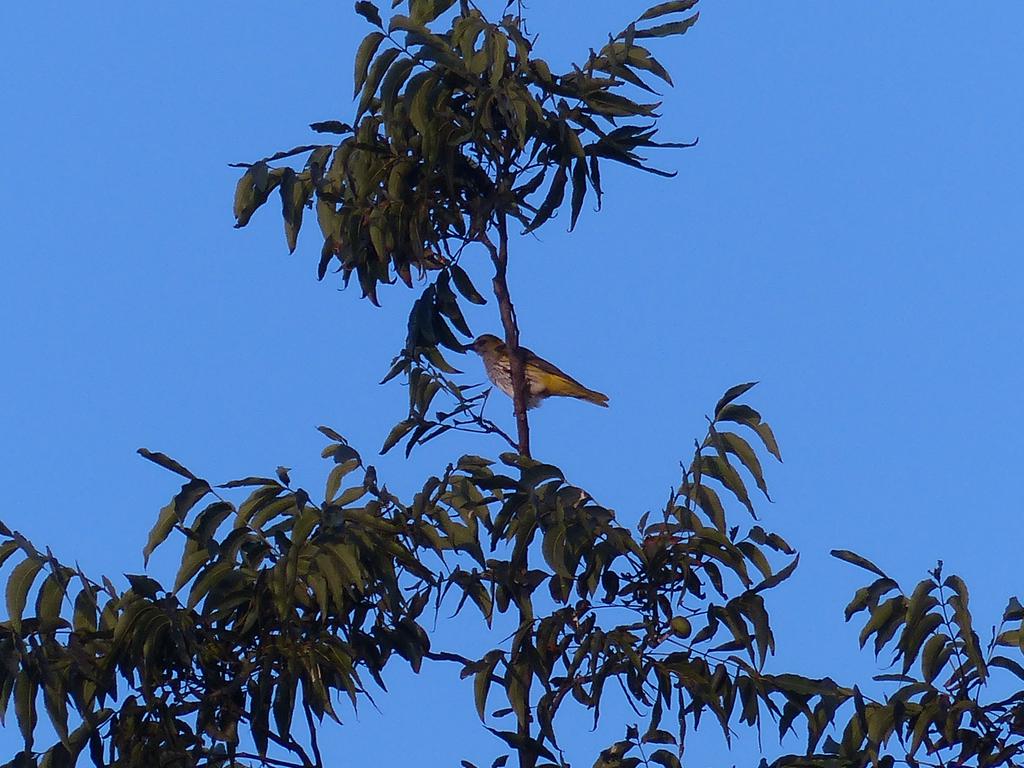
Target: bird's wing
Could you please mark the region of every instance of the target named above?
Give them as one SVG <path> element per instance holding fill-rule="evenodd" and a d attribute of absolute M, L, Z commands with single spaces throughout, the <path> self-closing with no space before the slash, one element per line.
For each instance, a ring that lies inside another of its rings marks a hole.
<path fill-rule="evenodd" d="M 588 389 L 587 387 L 551 363 L 537 355 L 525 347 L 520 347 L 526 355 L 528 364 L 537 368 L 547 374 L 562 378 L 573 384 L 583 389 Z"/>

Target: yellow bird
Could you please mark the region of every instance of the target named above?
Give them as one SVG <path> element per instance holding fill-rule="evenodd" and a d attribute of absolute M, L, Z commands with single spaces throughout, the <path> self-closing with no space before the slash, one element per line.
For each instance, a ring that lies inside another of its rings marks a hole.
<path fill-rule="evenodd" d="M 519 347 L 525 358 L 525 374 L 529 395 L 527 408 L 537 407 L 543 399 L 553 396 L 560 396 L 577 398 L 608 408 L 608 397 L 602 393 L 589 389 L 555 366 L 524 347 Z M 486 372 L 490 380 L 509 397 L 514 397 L 509 356 L 504 341 L 491 334 L 480 335 L 470 346 L 482 358 Z"/>

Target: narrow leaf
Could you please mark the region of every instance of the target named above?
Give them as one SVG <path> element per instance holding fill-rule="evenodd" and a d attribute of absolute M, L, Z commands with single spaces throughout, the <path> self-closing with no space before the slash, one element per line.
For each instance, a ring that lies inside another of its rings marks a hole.
<path fill-rule="evenodd" d="M 380 450 L 380 454 L 385 454 L 407 434 L 412 430 L 416 423 L 415 419 L 405 419 L 394 426 L 385 440 Z"/>
<path fill-rule="evenodd" d="M 388 69 L 401 52 L 396 48 L 390 48 L 378 55 L 371 65 L 365 82 L 362 89 L 362 93 L 358 107 L 357 112 L 360 116 L 365 112 L 377 91 L 381 81 Z"/>
<path fill-rule="evenodd" d="M 835 549 L 829 553 L 834 557 L 862 568 L 871 572 L 882 578 L 888 579 L 887 575 L 879 568 L 867 559 L 850 551 Z"/>
<path fill-rule="evenodd" d="M 160 513 L 156 522 L 151 530 L 144 551 L 144 563 L 148 564 L 148 560 L 153 551 L 164 541 L 173 529 L 175 524 L 183 522 L 187 514 L 210 490 L 209 484 L 204 480 L 194 478 L 184 485 L 172 500 Z"/>
<path fill-rule="evenodd" d="M 717 419 L 722 409 L 747 392 L 759 382 L 754 381 L 733 386 L 727 390 L 715 406 L 715 414 Z"/>
<path fill-rule="evenodd" d="M 6 606 L 10 623 L 16 632 L 21 632 L 21 622 L 29 592 L 36 577 L 43 565 L 43 561 L 29 556 L 14 568 L 8 580 L 6 590 Z"/>
<path fill-rule="evenodd" d="M 139 448 L 137 452 L 142 456 L 164 468 L 176 473 L 190 480 L 195 479 L 195 475 L 179 463 L 173 459 L 160 452 L 154 452 L 144 448 Z"/>
<path fill-rule="evenodd" d="M 576 160 L 573 170 L 572 179 L 571 214 L 571 218 L 569 230 L 572 231 L 575 226 L 582 208 L 587 189 L 587 162 L 585 158 L 581 157 Z"/>
<path fill-rule="evenodd" d="M 675 35 L 682 35 L 698 21 L 699 13 L 681 21 L 667 23 L 646 29 L 638 29 L 635 34 L 636 38 L 660 38 Z"/>
<path fill-rule="evenodd" d="M 482 305 L 487 304 L 486 300 L 477 290 L 466 272 L 456 264 L 451 264 L 449 268 L 454 283 L 456 288 L 460 294 L 473 304 Z"/>
<path fill-rule="evenodd" d="M 383 25 L 379 10 L 375 5 L 367 0 L 361 0 L 355 3 L 355 11 L 373 25 L 383 29 Z"/>
<path fill-rule="evenodd" d="M 359 94 L 365 82 L 369 68 L 371 62 L 385 36 L 382 32 L 375 31 L 367 35 L 360 44 L 356 54 L 354 70 L 354 90 L 353 97 Z"/>
<path fill-rule="evenodd" d="M 329 120 L 311 123 L 309 127 L 314 131 L 320 133 L 327 133 L 340 135 L 352 132 L 353 128 L 349 125 L 336 120 Z M 357 85 L 356 92 L 360 89 Z M 372 33 L 376 35 L 381 33 Z"/>
<path fill-rule="evenodd" d="M 643 21 L 674 13 L 684 12 L 695 6 L 698 0 L 672 0 L 674 1 L 661 3 L 652 7 L 639 17 L 638 21 Z"/>

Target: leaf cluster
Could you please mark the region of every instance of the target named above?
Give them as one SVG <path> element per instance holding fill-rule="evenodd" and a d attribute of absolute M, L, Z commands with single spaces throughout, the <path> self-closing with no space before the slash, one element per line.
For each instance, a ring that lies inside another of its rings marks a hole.
<path fill-rule="evenodd" d="M 0 632 L 5 671 L 0 682 L 0 708 L 5 710 L 12 691 L 26 756 L 34 756 L 35 703 L 39 693 L 61 742 L 42 753 L 40 765 L 72 765 L 87 746 L 94 765 L 235 765 L 246 755 L 261 761 L 275 748 L 310 766 L 316 760 L 315 726 L 326 717 L 338 721 L 337 697 L 356 703 L 367 695 L 366 676 L 383 688 L 382 669 L 395 653 L 418 669 L 428 642 L 418 621 L 436 577 L 423 562 L 433 547 L 406 518 L 352 449 L 339 440 L 324 453 L 336 463 L 328 477 L 324 503 L 313 505 L 307 492 L 290 487 L 287 470 L 280 469 L 277 477 L 246 477 L 215 488 L 163 454 L 144 451 L 144 456 L 185 477 L 186 482 L 158 517 L 145 549 L 146 557 L 175 530 L 184 540 L 179 570 L 170 589 L 144 574 L 126 576 L 130 588 L 122 591 L 107 579 L 98 582 L 40 552 L 18 534 L 1 528 L 3 558 L 21 554 L 6 587 L 9 617 Z M 32 585 L 43 574 L 31 619 L 23 616 Z M 221 489 L 252 489 L 237 506 L 222 496 Z M 300 728 L 312 739 L 313 755 L 296 740 Z"/>
<path fill-rule="evenodd" d="M 689 144 L 656 142 L 658 102 L 639 103 L 623 93 L 628 85 L 653 94 L 650 77 L 672 84 L 668 72 L 639 41 L 682 34 L 698 19 L 695 14 L 673 22 L 655 23 L 689 11 L 697 0 L 656 5 L 570 72 L 555 74 L 535 52 L 519 17 L 509 14 L 494 22 L 465 2 L 445 26 L 438 21 L 456 3 L 409 0 L 405 14 L 392 15 L 386 27 L 373 3 L 357 3 L 357 10 L 375 26 L 358 47 L 354 68 L 356 111 L 352 124 L 334 120 L 312 124 L 314 130 L 343 136 L 337 144 L 307 145 L 246 165 L 235 195 L 236 226 L 244 226 L 275 189 L 279 191 L 289 250 L 294 250 L 305 207 L 314 208 L 324 241 L 319 271 L 322 279 L 334 261 L 347 281 L 355 273 L 366 297 L 377 303 L 377 286 L 397 278 L 410 285 L 414 274 L 440 269 L 455 261 L 467 243 L 478 241 L 497 224 L 497 214 L 508 214 L 531 232 L 553 217 L 570 190 L 571 226 L 575 225 L 588 191 L 601 198 L 600 162 L 609 160 L 672 176 L 645 165 L 638 149 Z M 309 155 L 302 171 L 270 164 L 298 155 Z"/>
<path fill-rule="evenodd" d="M 859 636 L 861 647 L 871 641 L 876 658 L 886 654 L 893 672 L 875 676 L 875 680 L 892 688 L 872 699 L 856 685 L 835 703 L 847 704 L 845 723 L 836 721 L 836 708 L 815 712 L 806 755 L 781 757 L 774 766 L 871 766 L 886 768 L 900 762 L 914 768 L 954 765 L 1015 766 L 1024 752 L 1024 689 L 1005 695 L 1024 681 L 1024 608 L 1016 597 L 1011 598 L 989 643 L 983 646 L 975 629 L 966 584 L 956 575 L 944 576 L 942 562 L 908 594 L 871 561 L 847 550 L 834 550 L 833 556 L 869 571 L 877 578 L 857 592 L 846 608 L 847 621 L 860 613 L 867 614 Z M 1001 671 L 1003 678 L 993 685 L 993 674 Z M 838 739 L 825 734 L 833 726 Z"/>
<path fill-rule="evenodd" d="M 454 663 L 471 685 L 478 711 L 486 726 L 521 760 L 565 765 L 555 718 L 569 701 L 590 711 L 597 722 L 608 687 L 623 691 L 645 721 L 646 742 L 682 746 L 686 728 L 710 711 L 728 738 L 737 707 L 741 722 L 756 725 L 793 692 L 820 688 L 800 677 L 767 675 L 761 668 L 775 646 L 763 595 L 793 573 L 797 558 L 783 539 L 759 526 L 729 525 L 726 499 L 753 510 L 743 473 L 764 490 L 764 478 L 753 445 L 728 425 L 743 426 L 773 454 L 779 453 L 770 429 L 751 407 L 734 402 L 750 385 L 727 392 L 679 485 L 654 523 L 646 514 L 635 532 L 619 525 L 615 513 L 566 480 L 559 469 L 509 452 L 496 461 L 466 455 L 405 502 L 394 496 L 336 431 L 320 428 L 331 441 L 323 452 L 332 465 L 319 504 L 280 467 L 274 477 L 247 477 L 215 487 L 163 454 L 142 450 L 144 456 L 182 477 L 184 484 L 158 516 L 143 553 L 148 556 L 174 535 L 182 542 L 180 566 L 169 588 L 148 575 L 128 575 L 126 590 L 73 569 L 6 528 L 0 529 L 0 558 L 19 557 L 7 583 L 8 620 L 0 626 L 0 712 L 12 702 L 24 743 L 18 765 L 74 765 L 85 751 L 96 765 L 299 765 L 322 765 L 316 738 L 323 719 L 341 720 L 340 700 L 356 706 L 371 695 L 367 680 L 384 689 L 386 665 L 399 658 L 416 672 L 427 661 Z M 472 608 L 488 626 L 500 616 L 515 619 L 515 630 L 505 642 L 470 656 L 434 647 L 423 616 Z M 39 698 L 60 742 L 41 750 L 35 746 Z M 662 718 L 675 711 L 675 732 L 662 730 Z M 229 497 L 241 489 L 249 494 L 236 503 Z"/>
<path fill-rule="evenodd" d="M 507 13 L 492 21 L 472 3 L 449 0 L 409 0 L 386 21 L 372 2 L 356 2 L 356 10 L 375 28 L 360 43 L 354 60 L 354 114 L 348 122 L 329 120 L 312 124 L 314 131 L 338 136 L 336 142 L 298 147 L 246 164 L 233 200 L 237 227 L 243 227 L 276 190 L 280 195 L 287 246 L 294 252 L 306 209 L 314 212 L 323 239 L 317 275 L 322 280 L 333 267 L 347 286 L 354 275 L 364 296 L 377 305 L 379 286 L 400 281 L 412 288 L 417 278 L 428 283 L 410 313 L 406 343 L 387 378 L 403 373 L 410 383 L 411 412 L 397 425 L 385 447 L 406 438 L 408 448 L 450 430 L 495 431 L 482 413 L 483 399 L 467 393 L 442 375 L 456 372 L 439 349 L 462 353 L 473 334 L 460 303 L 486 302 L 460 263 L 469 245 L 479 245 L 497 265 L 507 238 L 508 221 L 519 222 L 524 233 L 536 231 L 568 204 L 571 230 L 590 195 L 600 208 L 602 165 L 611 161 L 665 176 L 675 175 L 649 166 L 642 152 L 651 147 L 692 147 L 692 143 L 658 141 L 658 103 L 653 83 L 672 84 L 669 73 L 645 45 L 651 40 L 684 34 L 696 22 L 695 0 L 656 4 L 569 71 L 557 73 L 536 52 L 520 14 Z M 439 389 L 451 400 L 436 416 L 423 413 Z M 299 156 L 307 158 L 300 169 L 286 164 Z M 414 378 L 431 382 L 416 390 Z"/>

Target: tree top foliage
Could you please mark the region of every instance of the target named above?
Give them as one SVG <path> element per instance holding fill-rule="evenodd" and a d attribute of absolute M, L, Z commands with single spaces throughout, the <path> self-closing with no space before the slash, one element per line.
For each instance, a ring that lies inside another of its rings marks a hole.
<path fill-rule="evenodd" d="M 601 165 L 611 161 L 665 176 L 674 175 L 649 165 L 641 152 L 651 148 L 688 147 L 694 144 L 658 141 L 657 84 L 672 84 L 671 76 L 646 45 L 687 32 L 697 20 L 696 0 L 681 0 L 654 5 L 567 72 L 557 73 L 536 52 L 520 9 L 507 4 L 501 17 L 492 21 L 472 2 L 417 0 L 391 5 L 404 11 L 385 20 L 373 2 L 358 2 L 355 9 L 375 28 L 360 43 L 354 62 L 355 117 L 349 122 L 331 120 L 312 124 L 313 130 L 341 137 L 331 143 L 299 146 L 247 165 L 235 193 L 236 226 L 244 226 L 275 190 L 279 190 L 288 248 L 294 251 L 306 208 L 315 210 L 323 241 L 318 271 L 321 280 L 334 265 L 347 285 L 354 274 L 365 297 L 377 305 L 379 286 L 400 281 L 413 288 L 415 276 L 430 278 L 410 313 L 406 343 L 385 380 L 404 374 L 410 392 L 410 409 L 385 442 L 385 450 L 405 438 L 407 450 L 454 429 L 504 434 L 483 413 L 486 396 L 450 378 L 457 371 L 440 350 L 462 353 L 473 335 L 459 302 L 485 303 L 460 261 L 474 248 L 489 257 L 495 268 L 494 288 L 507 343 L 512 352 L 513 379 L 522 382 L 518 324 L 506 281 L 510 221 L 529 234 L 553 219 L 568 198 L 570 230 L 575 225 L 589 194 L 601 206 Z M 528 426 L 522 397 L 517 398 L 517 439 L 506 438 L 520 453 L 529 454 Z M 301 171 L 280 163 L 298 156 L 307 158 Z M 447 396 L 445 407 L 429 413 L 438 392 Z"/>

